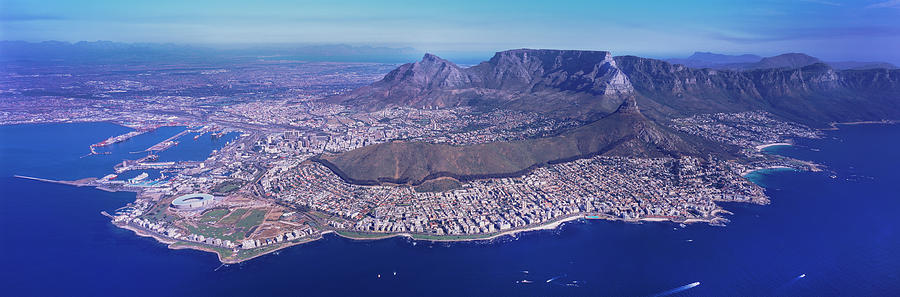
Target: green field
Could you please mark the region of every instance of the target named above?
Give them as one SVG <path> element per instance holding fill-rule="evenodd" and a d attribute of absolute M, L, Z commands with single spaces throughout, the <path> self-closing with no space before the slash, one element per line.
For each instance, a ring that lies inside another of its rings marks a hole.
<path fill-rule="evenodd" d="M 200 221 L 206 223 L 214 223 L 218 221 L 224 217 L 226 215 L 230 213 L 230 211 L 226 209 L 215 209 L 207 212 L 202 215 Z"/>
<path fill-rule="evenodd" d="M 168 214 L 167 210 L 168 206 L 166 203 L 157 205 L 150 211 L 146 214 L 144 216 L 156 221 L 160 221 L 173 222 L 176 218 Z"/>
<path fill-rule="evenodd" d="M 366 233 L 350 231 L 335 231 L 339 234 L 343 236 L 354 238 L 365 239 L 372 239 L 385 237 L 391 235 L 389 234 L 384 234 Z"/>
<path fill-rule="evenodd" d="M 192 247 L 215 250 L 217 252 L 224 258 L 235 256 L 232 250 L 226 248 L 203 245 L 185 242 L 177 242 L 171 245 L 175 247 Z"/>
<path fill-rule="evenodd" d="M 245 238 L 245 234 L 253 228 L 261 224 L 265 218 L 267 211 L 263 209 L 235 209 L 230 211 L 225 209 L 216 209 L 208 211 L 201 216 L 199 221 L 196 225 L 188 224 L 183 225 L 192 233 L 209 237 L 232 241 L 236 242 Z"/>
<path fill-rule="evenodd" d="M 201 224 L 197 226 L 186 224 L 185 227 L 192 233 L 202 235 L 206 237 L 218 238 L 220 239 L 227 240 L 236 241 L 244 239 L 244 233 L 239 230 L 234 230 L 234 233 L 231 228 L 223 227 L 209 226 L 211 225 Z"/>
<path fill-rule="evenodd" d="M 263 254 L 278 248 L 284 244 L 273 244 L 271 245 L 247 250 L 245 249 L 239 250 L 236 256 L 241 259 L 245 259 L 257 256 L 258 255 Z"/>
<path fill-rule="evenodd" d="M 226 181 L 224 182 L 219 184 L 214 187 L 213 191 L 216 193 L 220 194 L 224 194 L 237 190 L 242 186 L 242 182 L 238 181 Z"/>
<path fill-rule="evenodd" d="M 236 223 L 237 228 L 245 228 L 249 229 L 262 223 L 264 219 L 267 212 L 266 210 L 254 209 L 251 213 Z"/>
<path fill-rule="evenodd" d="M 233 225 L 241 219 L 248 211 L 248 209 L 242 209 L 236 209 L 219 221 L 220 224 L 225 225 Z"/>

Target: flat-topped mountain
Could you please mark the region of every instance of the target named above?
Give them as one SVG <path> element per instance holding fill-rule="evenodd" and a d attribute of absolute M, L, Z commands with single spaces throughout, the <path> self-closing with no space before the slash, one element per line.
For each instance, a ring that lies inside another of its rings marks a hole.
<path fill-rule="evenodd" d="M 472 106 L 486 108 L 503 108 L 551 114 L 556 116 L 576 118 L 613 112 L 633 90 L 627 78 L 617 67 L 611 53 L 603 51 L 545 50 L 520 49 L 498 52 L 490 60 L 468 68 L 462 68 L 451 62 L 427 53 L 421 61 L 402 65 L 385 76 L 382 80 L 344 95 L 333 97 L 330 101 L 372 110 L 391 106 L 408 106 L 422 108 L 436 108 L 458 106 Z"/>
<path fill-rule="evenodd" d="M 656 121 L 699 113 L 732 112 L 762 110 L 811 125 L 821 126 L 833 121 L 852 121 L 870 119 L 896 118 L 900 111 L 897 100 L 900 95 L 900 71 L 891 69 L 836 70 L 814 58 L 803 54 L 786 54 L 762 59 L 749 70 L 696 69 L 659 60 L 632 56 L 613 57 L 604 51 L 546 50 L 517 49 L 496 53 L 491 59 L 469 68 L 464 68 L 431 54 L 426 54 L 421 61 L 402 65 L 371 85 L 328 99 L 333 102 L 369 110 L 376 110 L 390 106 L 405 106 L 423 108 L 470 106 L 486 110 L 497 108 L 536 112 L 552 117 L 593 121 L 611 113 L 628 97 L 635 97 L 645 115 Z"/>
<path fill-rule="evenodd" d="M 879 69 L 838 71 L 821 62 L 792 68 L 814 60 L 794 54 L 760 61 L 775 68 L 742 71 L 692 68 L 659 60 L 631 56 L 613 57 L 606 51 L 521 50 L 501 51 L 488 61 L 466 69 L 430 54 L 418 62 L 402 65 L 380 81 L 342 96 L 329 98 L 334 102 L 372 110 L 392 106 L 430 107 L 468 106 L 533 111 L 554 117 L 583 119 L 587 124 L 551 137 L 463 146 L 409 142 L 396 142 L 373 145 L 342 153 L 316 158 L 347 181 L 365 184 L 394 183 L 420 184 L 439 177 L 452 177 L 460 180 L 519 175 L 537 166 L 599 155 L 650 157 L 690 155 L 704 157 L 711 154 L 727 158 L 735 156 L 736 148 L 698 138 L 667 128 L 665 124 L 669 119 L 707 113 L 765 111 L 786 119 L 822 127 L 833 121 L 900 119 L 900 70 Z"/>

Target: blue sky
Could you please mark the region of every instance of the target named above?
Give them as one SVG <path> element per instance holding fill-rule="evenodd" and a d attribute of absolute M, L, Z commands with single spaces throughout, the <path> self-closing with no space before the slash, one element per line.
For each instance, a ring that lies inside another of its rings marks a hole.
<path fill-rule="evenodd" d="M 785 0 L 615 1 L 419 1 L 366 1 L 344 0 L 318 1 L 214 1 L 30 0 L 0 0 L 0 39 L 36 41 L 50 40 L 73 41 L 107 40 L 125 42 L 224 43 L 338 43 L 409 47 L 437 53 L 484 52 L 523 47 L 611 50 L 616 54 L 634 54 L 658 57 L 685 56 L 694 51 L 771 55 L 786 52 L 804 52 L 828 60 L 881 60 L 900 64 L 900 0 Z"/>

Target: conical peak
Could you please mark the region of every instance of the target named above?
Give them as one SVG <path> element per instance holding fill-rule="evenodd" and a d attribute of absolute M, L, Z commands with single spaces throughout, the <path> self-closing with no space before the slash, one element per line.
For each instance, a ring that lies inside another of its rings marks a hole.
<path fill-rule="evenodd" d="M 633 97 L 629 96 L 625 98 L 625 99 L 619 106 L 616 111 L 616 113 L 618 113 L 639 114 L 640 112 L 636 101 Z"/>
<path fill-rule="evenodd" d="M 420 63 L 444 63 L 453 64 L 453 63 L 438 56 L 430 53 L 426 53 L 421 60 Z"/>

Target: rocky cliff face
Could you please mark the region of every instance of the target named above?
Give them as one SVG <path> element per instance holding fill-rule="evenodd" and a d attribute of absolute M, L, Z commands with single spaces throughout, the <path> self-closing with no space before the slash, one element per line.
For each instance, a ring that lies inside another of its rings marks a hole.
<path fill-rule="evenodd" d="M 463 68 L 431 54 L 426 54 L 421 61 L 403 65 L 385 76 L 383 80 L 330 100 L 371 110 L 392 106 L 433 107 L 447 107 L 464 105 L 491 108 L 499 107 L 552 114 L 562 117 L 584 117 L 597 116 L 613 112 L 624 99 L 632 94 L 633 90 L 627 76 L 617 67 L 615 61 L 609 52 L 594 51 L 540 50 L 520 49 L 496 53 L 490 60 L 469 68 Z"/>
<path fill-rule="evenodd" d="M 653 59 L 630 56 L 612 57 L 609 52 L 598 51 L 548 50 L 517 49 L 496 53 L 491 59 L 473 67 L 463 68 L 434 55 L 426 54 L 421 61 L 400 66 L 380 81 L 347 94 L 330 98 L 334 102 L 374 110 L 390 106 L 435 107 L 470 106 L 487 109 L 500 108 L 536 112 L 553 117 L 592 121 L 614 112 L 625 99 L 636 98 L 646 116 L 657 121 L 700 113 L 733 112 L 764 110 L 791 120 L 821 127 L 833 121 L 900 119 L 900 70 L 875 69 L 838 71 L 812 57 L 801 54 L 787 54 L 766 58 L 756 64 L 765 69 L 743 70 L 697 69 Z"/>
<path fill-rule="evenodd" d="M 629 94 L 632 90 L 627 78 L 617 67 L 613 58 L 609 52 L 601 51 L 529 50 L 525 49 L 497 52 L 494 57 L 468 70 L 476 77 L 481 78 L 481 87 L 519 92 L 521 91 L 536 92 L 547 90 L 552 91 L 560 91 L 583 92 L 595 95 L 610 95 Z"/>
<path fill-rule="evenodd" d="M 743 71 L 696 69 L 652 59 L 629 56 L 612 58 L 608 52 L 541 50 L 513 50 L 498 53 L 490 60 L 468 69 L 428 54 L 419 62 L 404 65 L 387 75 L 383 80 L 336 99 L 337 102 L 372 108 L 396 105 L 435 107 L 462 105 L 531 110 L 561 117 L 580 117 L 588 120 L 586 124 L 551 137 L 463 146 L 409 142 L 383 143 L 337 154 L 321 156 L 317 161 L 329 167 L 347 181 L 366 184 L 393 183 L 417 184 L 440 177 L 452 177 L 460 180 L 519 175 L 537 166 L 599 155 L 650 157 L 690 155 L 697 156 L 717 155 L 725 157 L 734 156 L 734 148 L 674 131 L 659 123 L 671 118 L 703 113 L 736 112 L 763 110 L 791 120 L 823 126 L 832 121 L 900 119 L 900 70 L 836 71 L 827 65 L 819 63 L 797 68 L 778 68 Z"/>
<path fill-rule="evenodd" d="M 615 57 L 620 68 L 629 78 L 639 97 L 639 101 L 646 102 L 644 111 L 658 118 L 677 117 L 700 113 L 727 112 L 739 112 L 753 110 L 763 110 L 800 122 L 820 126 L 832 121 L 900 119 L 900 84 L 897 80 L 900 71 L 881 69 L 877 70 L 837 71 L 825 64 L 818 63 L 798 68 L 761 69 L 746 71 L 695 69 L 658 60 L 629 56 Z"/>

